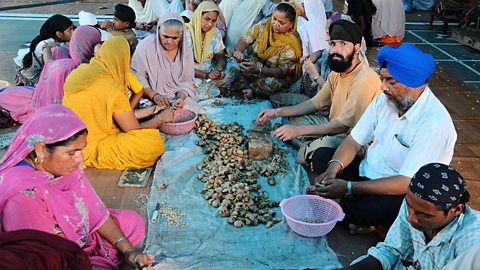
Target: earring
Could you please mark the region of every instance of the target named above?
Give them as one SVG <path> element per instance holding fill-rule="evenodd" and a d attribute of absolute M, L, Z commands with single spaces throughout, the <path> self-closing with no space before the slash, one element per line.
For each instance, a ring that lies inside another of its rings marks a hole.
<path fill-rule="evenodd" d="M 39 160 L 38 157 L 35 157 L 34 159 L 34 163 L 39 164 L 37 165 L 41 165 L 42 164 L 44 160 L 42 159 Z"/>

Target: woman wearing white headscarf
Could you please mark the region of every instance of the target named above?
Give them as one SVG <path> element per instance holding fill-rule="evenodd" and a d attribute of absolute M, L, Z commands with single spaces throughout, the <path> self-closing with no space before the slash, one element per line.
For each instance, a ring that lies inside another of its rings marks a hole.
<path fill-rule="evenodd" d="M 300 36 L 302 42 L 303 56 L 306 57 L 315 52 L 328 48 L 328 44 L 326 40 L 326 19 L 326 13 L 322 2 L 311 0 L 294 0 L 295 4 L 299 13 L 297 30 Z"/>

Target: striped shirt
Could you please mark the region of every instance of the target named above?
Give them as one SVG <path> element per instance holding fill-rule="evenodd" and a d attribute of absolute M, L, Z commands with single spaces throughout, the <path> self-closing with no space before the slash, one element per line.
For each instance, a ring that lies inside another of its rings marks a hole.
<path fill-rule="evenodd" d="M 401 261 L 413 262 L 413 265 L 406 269 L 425 269 L 431 270 L 442 269 L 447 263 L 451 261 L 474 245 L 480 243 L 480 212 L 474 210 L 467 206 L 462 214 L 454 219 L 435 236 L 431 241 L 427 243 L 423 232 L 412 227 L 408 220 L 408 212 L 405 200 L 402 205 L 398 216 L 388 233 L 384 242 L 379 243 L 368 250 L 368 254 L 374 257 L 381 262 L 383 269 L 405 269 L 402 265 Z M 366 257 L 366 255 L 354 261 L 354 263 L 359 261 Z"/>

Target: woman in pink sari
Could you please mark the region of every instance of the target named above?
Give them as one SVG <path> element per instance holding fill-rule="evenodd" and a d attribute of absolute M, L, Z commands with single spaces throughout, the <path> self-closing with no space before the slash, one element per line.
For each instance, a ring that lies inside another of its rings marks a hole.
<path fill-rule="evenodd" d="M 32 103 L 35 110 L 50 104 L 61 104 L 64 91 L 63 89 L 66 77 L 70 74 L 71 71 L 83 63 L 88 63 L 94 55 L 94 47 L 101 42 L 101 35 L 98 29 L 88 25 L 83 26 L 79 26 L 74 32 L 69 44 L 69 49 L 71 58 L 62 59 L 53 61 L 48 61 L 45 65 L 40 76 L 40 78 L 35 90 Z"/>
<path fill-rule="evenodd" d="M 169 105 L 175 100 L 175 108 L 179 109 L 184 107 L 195 112 L 199 112 L 201 108 L 196 101 L 196 95 L 193 88 L 194 68 L 194 63 L 192 51 L 186 44 L 185 39 L 185 26 L 181 16 L 173 13 L 166 13 L 159 21 L 157 25 L 157 35 L 152 35 L 140 41 L 134 54 L 133 54 L 131 66 L 138 79 L 144 86 L 145 95 L 155 103 L 159 105 Z"/>
<path fill-rule="evenodd" d="M 23 229 L 32 229 L 46 232 L 60 236 L 77 243 L 88 255 L 92 265 L 115 270 L 124 262 L 136 267 L 151 265 L 153 261 L 151 255 L 143 253 L 133 248 L 141 242 L 144 235 L 144 220 L 136 213 L 129 210 L 108 209 L 99 198 L 91 186 L 82 169 L 82 150 L 85 146 L 87 134 L 86 127 L 79 117 L 69 109 L 61 105 L 54 104 L 42 108 L 35 112 L 18 130 L 9 149 L 0 163 L 0 211 L 1 231 L 11 231 Z"/>
<path fill-rule="evenodd" d="M 74 31 L 69 44 L 70 58 L 55 60 L 51 60 L 45 63 L 38 82 L 34 91 L 31 88 L 18 86 L 9 87 L 0 93 L 0 107 L 9 111 L 13 119 L 22 123 L 32 114 L 35 110 L 50 104 L 61 104 L 64 91 L 64 84 L 66 78 L 70 72 L 83 63 L 87 63 L 94 55 L 94 47 L 101 42 L 101 34 L 97 29 L 91 26 L 80 26 Z"/>

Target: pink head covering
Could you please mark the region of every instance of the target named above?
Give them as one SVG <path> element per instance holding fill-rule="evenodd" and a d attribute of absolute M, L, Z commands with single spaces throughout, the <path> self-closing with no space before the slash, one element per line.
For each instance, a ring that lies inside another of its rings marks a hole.
<path fill-rule="evenodd" d="M 0 92 L 0 107 L 1 107 L 9 111 L 12 118 L 17 121 L 21 123 L 25 122 L 30 116 L 33 112 L 33 108 L 31 103 L 34 92 L 34 88 L 26 86 L 10 86 Z"/>
<path fill-rule="evenodd" d="M 85 244 L 88 234 L 97 229 L 108 218 L 108 210 L 98 197 L 85 176 L 80 165 L 71 175 L 56 177 L 47 172 L 38 170 L 27 166 L 15 166 L 33 151 L 35 144 L 41 142 L 49 144 L 61 141 L 69 138 L 87 127 L 80 118 L 68 108 L 61 105 L 54 104 L 42 108 L 35 112 L 18 130 L 5 156 L 0 163 L 0 213 L 3 213 L 4 206 L 11 197 L 26 189 L 35 189 L 35 193 L 31 196 L 40 197 L 51 211 L 60 228 L 67 238 L 82 246 Z M 2 215 L 1 220 L 7 219 L 11 229 L 38 229 L 43 227 L 40 220 L 36 223 L 24 224 L 16 221 L 16 215 L 6 217 Z M 22 215 L 27 215 L 31 212 L 37 211 L 37 209 L 22 209 Z"/>
<path fill-rule="evenodd" d="M 87 127 L 85 125 L 82 121 L 73 111 L 61 105 L 51 105 L 34 113 L 17 131 L 7 152 L 0 162 L 0 172 L 12 167 L 25 158 L 31 152 L 32 152 L 36 143 L 42 142 L 46 144 L 50 144 L 67 139 Z"/>
<path fill-rule="evenodd" d="M 94 55 L 94 49 L 95 45 L 101 42 L 101 34 L 95 27 L 84 25 L 86 26 L 80 26 L 74 31 L 69 45 L 71 58 L 49 61 L 45 64 L 35 91 L 32 102 L 34 109 L 38 109 L 50 104 L 61 104 L 64 90 L 63 86 L 66 78 L 70 73 L 74 69 L 82 63 L 87 63 Z"/>
<path fill-rule="evenodd" d="M 159 19 L 157 26 L 157 35 L 147 37 L 139 43 L 133 56 L 132 61 L 132 68 L 140 81 L 144 87 L 150 87 L 156 92 L 162 95 L 173 97 L 175 93 L 182 90 L 186 92 L 191 98 L 196 99 L 195 93 L 193 89 L 194 67 L 193 57 L 191 49 L 187 47 L 185 40 L 185 29 L 183 20 L 180 15 L 172 13 L 168 13 Z M 172 62 L 168 57 L 159 37 L 162 24 L 169 20 L 178 20 L 183 26 L 183 31 L 176 58 Z"/>

